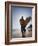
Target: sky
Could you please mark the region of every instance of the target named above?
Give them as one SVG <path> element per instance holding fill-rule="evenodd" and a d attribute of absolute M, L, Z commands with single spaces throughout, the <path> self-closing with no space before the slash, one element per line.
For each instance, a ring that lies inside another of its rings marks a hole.
<path fill-rule="evenodd" d="M 11 9 L 12 21 L 12 29 L 20 29 L 21 27 L 20 22 L 19 22 L 22 16 L 23 16 L 24 20 L 25 19 L 30 16 L 32 16 L 32 8 L 20 7 L 16 6 L 12 6 Z M 33 23 L 31 22 L 31 20 L 29 24 Z"/>

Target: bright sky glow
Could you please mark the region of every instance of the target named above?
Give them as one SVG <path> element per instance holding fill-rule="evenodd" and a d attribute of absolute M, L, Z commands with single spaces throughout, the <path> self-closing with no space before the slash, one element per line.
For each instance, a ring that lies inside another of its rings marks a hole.
<path fill-rule="evenodd" d="M 27 8 L 15 6 L 12 6 L 11 10 L 12 8 L 11 12 L 12 10 L 12 15 L 11 13 L 12 17 L 12 29 L 20 29 L 21 25 L 20 27 L 20 22 L 19 21 L 22 16 L 23 16 L 24 20 L 25 19 L 30 16 L 32 16 L 32 8 Z M 31 21 L 30 24 L 32 23 Z"/>

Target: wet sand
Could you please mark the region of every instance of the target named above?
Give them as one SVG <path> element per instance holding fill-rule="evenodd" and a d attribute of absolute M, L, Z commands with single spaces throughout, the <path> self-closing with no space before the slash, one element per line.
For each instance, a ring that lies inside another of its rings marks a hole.
<path fill-rule="evenodd" d="M 13 30 L 12 33 L 12 38 L 22 38 L 22 34 L 20 30 Z M 32 31 L 27 31 L 24 33 L 25 37 L 32 37 Z"/>

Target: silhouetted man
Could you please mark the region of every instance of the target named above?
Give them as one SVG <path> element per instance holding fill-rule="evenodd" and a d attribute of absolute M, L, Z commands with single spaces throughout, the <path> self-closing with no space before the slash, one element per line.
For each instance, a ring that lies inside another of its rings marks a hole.
<path fill-rule="evenodd" d="M 25 20 L 23 19 L 23 15 L 22 18 L 20 20 L 21 27 L 22 37 L 25 37 L 24 32 L 25 34 L 26 29 L 25 28 L 25 24 L 24 26 Z"/>
<path fill-rule="evenodd" d="M 25 28 L 29 21 L 30 21 L 31 17 L 27 17 L 25 21 L 23 18 L 23 15 L 21 19 L 20 18 L 20 23 L 21 27 L 22 37 L 25 37 L 24 32 L 25 34 L 26 29 Z"/>

